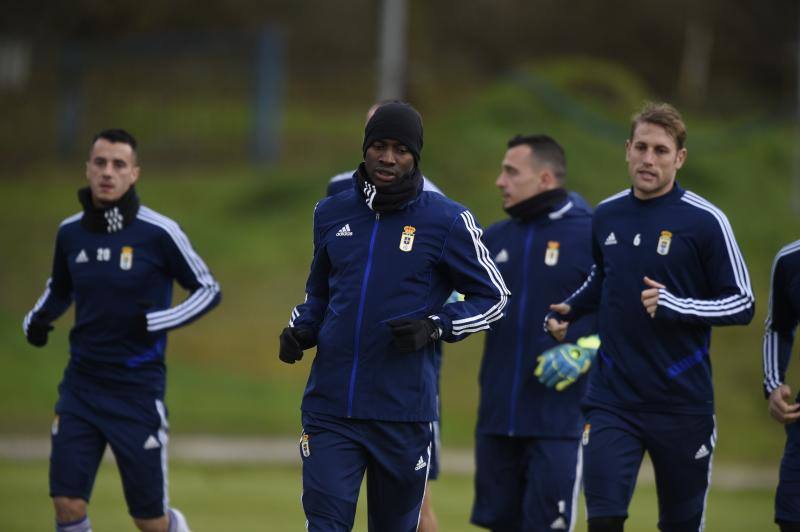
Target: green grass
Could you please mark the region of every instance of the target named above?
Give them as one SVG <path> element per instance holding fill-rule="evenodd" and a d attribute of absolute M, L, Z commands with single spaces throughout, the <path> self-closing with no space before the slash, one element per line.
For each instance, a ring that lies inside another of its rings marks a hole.
<path fill-rule="evenodd" d="M 172 504 L 184 511 L 194 532 L 229 530 L 279 532 L 304 529 L 304 518 L 300 502 L 301 479 L 299 467 L 237 466 L 203 466 L 177 462 L 170 466 L 170 487 Z M 3 516 L 3 532 L 35 532 L 52 530 L 52 518 L 47 491 L 47 463 L 39 462 L 0 462 L 0 512 Z M 765 490 L 728 491 L 713 486 L 708 500 L 707 531 L 712 532 L 752 532 L 772 529 L 772 491 Z M 431 484 L 431 495 L 442 532 L 481 530 L 468 524 L 472 498 L 472 480 L 469 476 L 446 474 Z M 135 530 L 127 514 L 118 475 L 112 463 L 104 463 L 100 471 L 89 510 L 94 529 L 100 531 L 112 530 L 122 532 Z M 657 509 L 654 487 L 646 485 L 638 487 L 631 505 L 626 530 L 637 532 L 656 529 Z M 365 504 L 363 493 L 354 530 L 366 531 Z M 585 532 L 582 501 L 577 531 Z"/>
<path fill-rule="evenodd" d="M 167 399 L 175 431 L 295 435 L 299 425 L 299 404 L 313 352 L 293 367 L 280 364 L 276 358 L 277 337 L 293 306 L 301 300 L 311 252 L 311 211 L 329 176 L 359 163 L 363 109 L 352 105 L 331 106 L 328 102 L 289 99 L 285 113 L 283 162 L 256 167 L 231 157 L 169 158 L 162 146 L 148 153 L 147 144 L 197 130 L 203 141 L 196 148 L 220 142 L 224 153 L 233 153 L 231 133 L 244 125 L 248 102 L 194 94 L 168 113 L 146 98 L 137 98 L 132 109 L 104 108 L 106 123 L 133 122 L 142 132 L 142 178 L 138 188 L 146 204 L 178 220 L 222 284 L 223 304 L 191 327 L 171 334 L 168 352 L 169 386 Z M 470 207 L 484 226 L 504 217 L 494 185 L 507 138 L 518 132 L 548 131 L 562 142 L 569 157 L 569 185 L 594 203 L 628 185 L 623 153 L 628 116 L 636 102 L 648 95 L 637 79 L 610 65 L 576 62 L 540 64 L 532 82 L 530 72 L 459 91 L 456 98 L 419 102 L 426 119 L 422 167 L 450 196 Z M 781 428 L 769 420 L 761 390 L 761 341 L 771 259 L 782 244 L 797 239 L 797 220 L 789 201 L 793 132 L 786 122 L 765 120 L 753 106 L 747 114 L 720 118 L 688 114 L 689 158 L 678 176 L 682 184 L 709 198 L 728 214 L 748 264 L 758 302 L 753 325 L 715 331 L 712 347 L 720 438 L 719 459 L 777 466 L 784 436 Z M 58 382 L 66 362 L 70 313 L 58 320 L 49 345 L 40 351 L 27 345 L 21 335 L 20 321 L 41 293 L 49 271 L 54 235 L 60 220 L 79 210 L 74 191 L 84 184 L 81 158 L 59 163 L 44 154 L 41 162 L 0 178 L 0 251 L 0 433 L 47 434 Z M 477 376 L 483 337 L 477 336 L 446 348 L 442 380 L 444 444 L 471 446 L 477 405 Z M 2 134 L 10 143 L 4 149 L 25 152 L 31 146 L 11 146 L 15 135 Z M 210 110 L 205 116 L 183 119 L 192 108 Z M 29 106 L 21 105 L 14 113 L 25 115 Z"/>

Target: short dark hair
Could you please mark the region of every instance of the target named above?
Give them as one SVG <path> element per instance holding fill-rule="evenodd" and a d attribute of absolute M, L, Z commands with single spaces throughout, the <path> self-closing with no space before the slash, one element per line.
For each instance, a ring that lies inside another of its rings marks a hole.
<path fill-rule="evenodd" d="M 125 130 L 117 128 L 115 129 L 105 129 L 95 134 L 91 141 L 90 152 L 97 140 L 102 139 L 106 140 L 112 143 L 123 143 L 129 145 L 136 156 L 137 150 L 137 142 L 134 136 Z"/>
<path fill-rule="evenodd" d="M 567 174 L 567 164 L 565 152 L 561 145 L 554 139 L 548 135 L 540 134 L 534 134 L 532 135 L 517 135 L 508 141 L 507 146 L 509 149 L 521 145 L 526 145 L 530 147 L 537 160 L 551 168 L 558 181 L 563 184 Z"/>
<path fill-rule="evenodd" d="M 686 126 L 678 110 L 673 106 L 664 102 L 647 102 L 642 109 L 633 116 L 631 126 L 629 140 L 632 140 L 637 126 L 643 122 L 654 124 L 662 127 L 675 141 L 677 149 L 680 150 L 684 148 L 686 142 L 687 136 Z"/>

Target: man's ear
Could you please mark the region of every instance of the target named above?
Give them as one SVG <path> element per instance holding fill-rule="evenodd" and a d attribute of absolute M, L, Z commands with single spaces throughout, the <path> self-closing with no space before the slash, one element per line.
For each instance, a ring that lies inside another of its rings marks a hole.
<path fill-rule="evenodd" d="M 561 185 L 553 172 L 550 168 L 545 166 L 542 170 L 539 177 L 540 184 L 539 187 L 541 191 L 551 190 Z"/>
<path fill-rule="evenodd" d="M 680 169 L 683 165 L 685 162 L 688 153 L 686 148 L 679 149 L 676 155 L 676 169 Z"/>

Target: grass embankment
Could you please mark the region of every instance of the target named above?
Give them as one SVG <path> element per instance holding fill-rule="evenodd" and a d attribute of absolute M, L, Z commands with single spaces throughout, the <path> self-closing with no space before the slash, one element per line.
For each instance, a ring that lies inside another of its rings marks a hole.
<path fill-rule="evenodd" d="M 294 304 L 300 302 L 311 252 L 311 211 L 329 176 L 357 164 L 360 154 L 362 108 L 335 108 L 290 100 L 285 113 L 285 161 L 276 165 L 156 163 L 144 156 L 140 194 L 148 205 L 178 220 L 223 286 L 223 304 L 203 320 L 170 336 L 168 403 L 175 432 L 295 434 L 299 427 L 298 407 L 313 352 L 297 366 L 281 365 L 276 358 L 277 336 Z M 629 114 L 647 95 L 633 79 L 601 66 L 590 71 L 543 65 L 537 77 L 521 76 L 470 92 L 452 101 L 424 102 L 425 128 L 424 171 L 452 197 L 470 207 L 485 226 L 504 217 L 493 183 L 508 138 L 518 132 L 548 131 L 562 142 L 569 156 L 569 185 L 594 203 L 627 186 L 623 149 Z M 728 214 L 749 266 L 758 302 L 756 319 L 750 327 L 717 330 L 712 346 L 720 437 L 718 460 L 776 464 L 783 438 L 781 429 L 768 419 L 761 391 L 761 338 L 771 259 L 782 244 L 797 238 L 796 219 L 789 206 L 792 130 L 784 123 L 737 115 L 718 119 L 689 113 L 689 158 L 679 177 L 681 183 L 713 201 Z M 48 274 L 54 234 L 60 220 L 78 210 L 74 189 L 83 184 L 81 160 L 65 164 L 44 164 L 21 171 L 14 179 L 1 179 L 0 244 L 3 260 L 0 272 L 0 432 L 47 433 L 58 380 L 65 362 L 70 315 L 59 320 L 47 348 L 39 350 L 27 346 L 19 330 L 22 317 L 40 295 Z M 445 445 L 471 445 L 477 397 L 477 375 L 482 339 L 478 336 L 446 348 L 442 382 Z M 146 154 L 147 128 L 140 141 Z M 137 124 L 151 123 L 138 114 Z"/>

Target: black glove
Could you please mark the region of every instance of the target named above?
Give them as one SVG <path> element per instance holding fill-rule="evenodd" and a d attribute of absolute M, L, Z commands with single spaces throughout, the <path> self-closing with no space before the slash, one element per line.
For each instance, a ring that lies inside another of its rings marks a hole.
<path fill-rule="evenodd" d="M 26 337 L 28 342 L 33 346 L 40 347 L 46 345 L 48 338 L 48 333 L 53 330 L 53 326 L 43 321 L 34 319 L 29 323 Z"/>
<path fill-rule="evenodd" d="M 302 359 L 303 355 L 303 350 L 308 349 L 316 345 L 314 334 L 312 330 L 305 328 L 285 327 L 279 338 L 280 342 L 279 359 L 284 362 L 289 364 L 293 364 L 297 361 Z"/>
<path fill-rule="evenodd" d="M 438 339 L 439 335 L 439 330 L 435 322 L 430 318 L 423 319 L 400 319 L 387 322 L 394 338 L 394 345 L 397 350 L 404 353 L 413 352 L 419 350 L 430 342 Z"/>
<path fill-rule="evenodd" d="M 134 315 L 132 327 L 133 327 L 132 335 L 135 340 L 149 345 L 155 341 L 154 334 L 148 331 L 148 322 L 146 314 L 142 313 L 135 316 Z"/>

